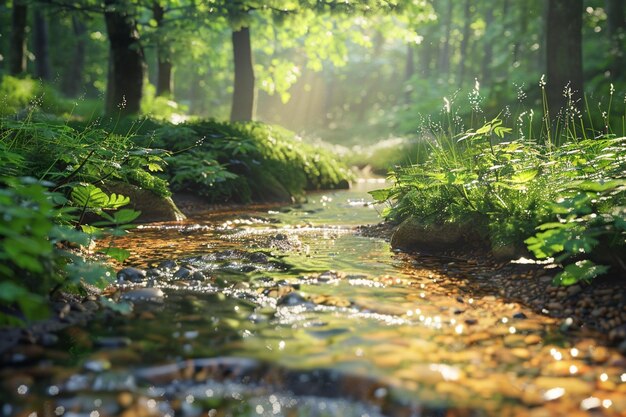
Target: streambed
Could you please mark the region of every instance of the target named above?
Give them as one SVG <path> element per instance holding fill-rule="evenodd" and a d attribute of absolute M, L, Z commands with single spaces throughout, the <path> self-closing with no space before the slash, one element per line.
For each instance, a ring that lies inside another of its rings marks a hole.
<path fill-rule="evenodd" d="M 29 346 L 2 356 L 1 416 L 219 416 L 475 416 L 626 415 L 626 364 L 619 352 L 598 344 L 592 335 L 579 334 L 574 338 L 562 331 L 563 321 L 547 317 L 471 285 L 472 280 L 488 279 L 496 266 L 487 260 L 395 254 L 383 239 L 363 236 L 356 226 L 380 222 L 380 206 L 373 205 L 366 191 L 382 185 L 364 181 L 351 190 L 311 195 L 307 204 L 245 211 L 200 214 L 182 224 L 151 224 L 135 230 L 118 245 L 133 249 L 130 264 L 147 272 L 145 279 L 121 281 L 111 297 L 133 303 L 133 312 L 127 315 L 102 314 L 86 326 L 70 326 L 48 347 Z"/>

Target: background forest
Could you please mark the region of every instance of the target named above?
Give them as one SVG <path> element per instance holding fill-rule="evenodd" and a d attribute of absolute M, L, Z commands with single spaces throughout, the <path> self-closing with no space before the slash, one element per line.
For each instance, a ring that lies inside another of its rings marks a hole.
<path fill-rule="evenodd" d="M 578 108 L 587 107 L 599 120 L 613 97 L 612 112 L 623 115 L 625 6 L 621 0 L 565 1 L 464 0 L 342 2 L 289 1 L 227 1 L 189 2 L 184 0 L 152 1 L 4 1 L 0 5 L 0 73 L 4 75 L 3 100 L 9 105 L 7 96 L 16 94 L 7 75 L 29 77 L 54 88 L 58 95 L 79 100 L 75 113 L 86 117 L 108 113 L 142 113 L 181 121 L 190 116 L 245 120 L 250 118 L 320 135 L 326 140 L 352 144 L 416 132 L 421 119 L 442 110 L 445 97 L 462 116 L 498 113 L 505 108 L 505 116 L 519 115 L 518 108 L 541 110 L 540 79 L 547 74 L 549 98 L 555 108 L 563 104 L 562 91 L 569 82 Z M 584 104 L 581 98 L 583 88 L 588 98 Z"/>

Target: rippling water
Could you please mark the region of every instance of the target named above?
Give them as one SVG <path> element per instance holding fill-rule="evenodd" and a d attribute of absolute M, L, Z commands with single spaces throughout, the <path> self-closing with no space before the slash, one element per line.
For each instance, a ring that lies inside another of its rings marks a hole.
<path fill-rule="evenodd" d="M 393 254 L 385 240 L 358 235 L 355 225 L 378 223 L 380 206 L 373 205 L 366 191 L 381 185 L 364 183 L 352 190 L 310 195 L 308 204 L 234 213 L 206 213 L 184 223 L 148 225 L 133 231 L 120 245 L 133 248 L 132 265 L 149 269 L 149 280 L 136 284 L 121 283 L 112 298 L 131 300 L 134 311 L 126 316 L 104 314 L 86 326 L 65 329 L 49 348 L 24 347 L 3 357 L 1 415 L 129 416 L 387 416 L 618 415 L 626 412 L 626 375 L 622 356 L 587 339 L 567 340 L 554 320 L 473 289 L 467 283 L 484 276 L 492 266 L 486 263 Z M 143 300 L 141 294 L 156 295 Z"/>

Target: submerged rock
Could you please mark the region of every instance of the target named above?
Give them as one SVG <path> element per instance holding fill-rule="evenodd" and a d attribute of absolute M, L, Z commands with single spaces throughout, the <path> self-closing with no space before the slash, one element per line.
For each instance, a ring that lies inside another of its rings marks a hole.
<path fill-rule="evenodd" d="M 164 298 L 164 294 L 162 290 L 158 288 L 140 288 L 131 290 L 122 294 L 121 299 L 134 302 L 141 301 L 158 302 L 162 302 Z"/>

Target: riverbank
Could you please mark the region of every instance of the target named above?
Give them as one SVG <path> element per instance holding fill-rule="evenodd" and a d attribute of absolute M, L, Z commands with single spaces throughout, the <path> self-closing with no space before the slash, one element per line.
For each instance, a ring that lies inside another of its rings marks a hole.
<path fill-rule="evenodd" d="M 426 247 L 421 250 L 395 249 L 411 258 L 416 268 L 425 265 L 459 281 L 460 285 L 468 291 L 486 292 L 507 302 L 520 303 L 543 315 L 561 320 L 561 331 L 575 338 L 591 337 L 607 345 L 615 345 L 622 354 L 626 356 L 626 290 L 620 277 L 610 276 L 600 277 L 588 283 L 581 282 L 567 287 L 553 285 L 554 278 L 558 271 L 557 265 L 538 262 L 522 257 L 510 260 L 496 259 L 483 244 L 478 243 L 474 246 L 469 245 L 453 250 L 442 250 L 438 248 L 430 252 Z M 357 231 L 365 236 L 382 238 L 389 242 L 393 242 L 395 233 L 400 229 L 400 225 L 385 221 L 375 225 L 360 227 Z"/>

